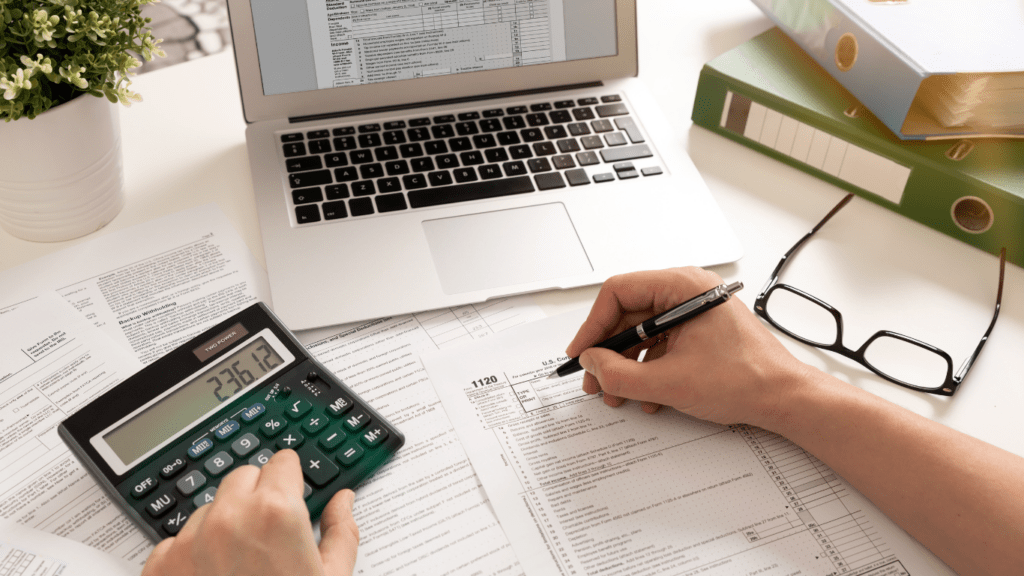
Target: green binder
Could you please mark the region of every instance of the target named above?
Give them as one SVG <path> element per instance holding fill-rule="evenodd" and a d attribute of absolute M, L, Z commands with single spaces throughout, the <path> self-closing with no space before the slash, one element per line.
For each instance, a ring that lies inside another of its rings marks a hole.
<path fill-rule="evenodd" d="M 1008 260 L 1024 268 L 1024 142 L 1011 140 L 901 141 L 778 28 L 774 28 L 707 63 L 700 74 L 692 118 L 695 123 L 816 176 L 964 242 L 996 255 L 1006 246 Z"/>

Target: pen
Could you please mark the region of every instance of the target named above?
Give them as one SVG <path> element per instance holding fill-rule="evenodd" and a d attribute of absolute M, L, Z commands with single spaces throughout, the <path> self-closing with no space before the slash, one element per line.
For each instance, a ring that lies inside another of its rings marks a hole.
<path fill-rule="evenodd" d="M 737 282 L 727 285 L 723 284 L 691 299 L 665 312 L 655 316 L 636 326 L 591 347 L 608 349 L 618 352 L 623 352 L 686 321 L 706 312 L 725 302 L 735 293 L 743 288 L 742 282 Z M 547 379 L 559 378 L 580 371 L 582 367 L 579 362 L 579 357 L 575 357 L 557 368 Z"/>

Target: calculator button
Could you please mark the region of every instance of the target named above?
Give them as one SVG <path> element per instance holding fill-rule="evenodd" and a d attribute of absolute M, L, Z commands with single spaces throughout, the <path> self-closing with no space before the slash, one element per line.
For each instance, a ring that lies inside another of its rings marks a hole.
<path fill-rule="evenodd" d="M 258 438 L 254 435 L 250 433 L 247 433 L 231 444 L 231 449 L 238 457 L 244 457 L 259 447 L 260 443 Z"/>
<path fill-rule="evenodd" d="M 369 429 L 362 435 L 361 440 L 365 445 L 371 448 L 378 446 L 388 437 L 388 431 L 382 427 L 373 427 Z"/>
<path fill-rule="evenodd" d="M 351 414 L 345 418 L 344 423 L 345 428 L 350 431 L 355 432 L 366 426 L 369 422 L 369 417 L 363 412 L 359 411 Z"/>
<path fill-rule="evenodd" d="M 268 438 L 273 438 L 282 432 L 283 432 L 288 423 L 281 418 L 272 416 L 265 419 L 260 425 L 260 431 L 262 435 Z"/>
<path fill-rule="evenodd" d="M 197 470 L 194 470 L 176 483 L 177 488 L 180 493 L 186 496 L 191 495 L 204 485 L 206 484 L 206 478 L 202 473 Z"/>
<path fill-rule="evenodd" d="M 199 494 L 193 499 L 193 503 L 196 508 L 198 508 L 213 501 L 217 491 L 217 487 L 210 487 L 205 490 Z"/>
<path fill-rule="evenodd" d="M 306 400 L 296 399 L 296 400 L 287 402 L 287 408 L 285 412 L 286 416 L 294 420 L 297 420 L 302 417 L 311 410 L 312 404 Z"/>
<path fill-rule="evenodd" d="M 215 430 L 215 435 L 219 440 L 224 440 L 232 436 L 241 429 L 240 424 L 234 420 L 230 420 Z"/>
<path fill-rule="evenodd" d="M 317 487 L 323 487 L 340 474 L 340 469 L 331 461 L 330 457 L 325 455 L 313 446 L 307 446 L 302 448 L 298 451 L 304 475 L 308 478 L 311 484 Z"/>
<path fill-rule="evenodd" d="M 171 462 L 163 466 L 160 472 L 160 476 L 165 479 L 169 479 L 175 476 L 184 470 L 186 463 L 184 459 L 180 458 L 176 458 Z"/>
<path fill-rule="evenodd" d="M 205 462 L 204 467 L 211 475 L 215 476 L 219 475 L 229 468 L 234 464 L 234 461 L 230 455 L 225 451 L 221 451 L 216 454 Z"/>
<path fill-rule="evenodd" d="M 178 511 L 164 522 L 163 527 L 169 535 L 174 536 L 178 533 L 188 520 L 189 514 L 181 511 Z"/>
<path fill-rule="evenodd" d="M 264 405 L 260 403 L 256 403 L 239 415 L 244 423 L 249 423 L 253 421 L 258 417 L 266 412 L 266 409 Z"/>
<path fill-rule="evenodd" d="M 160 496 L 148 503 L 145 508 L 148 514 L 154 518 L 159 518 L 165 515 L 173 508 L 176 503 L 174 496 L 169 493 Z"/>
<path fill-rule="evenodd" d="M 187 451 L 190 458 L 196 460 L 203 454 L 214 447 L 213 441 L 208 438 L 205 438 L 193 444 Z"/>
<path fill-rule="evenodd" d="M 281 449 L 293 449 L 297 448 L 303 444 L 305 438 L 301 434 L 293 430 L 291 430 L 286 434 L 277 440 L 277 446 Z"/>
<path fill-rule="evenodd" d="M 353 441 L 345 446 L 336 456 L 338 462 L 345 466 L 351 466 L 362 456 L 364 452 L 363 448 Z"/>
<path fill-rule="evenodd" d="M 131 490 L 132 495 L 137 499 L 143 498 L 154 490 L 157 486 L 158 482 L 154 477 L 150 476 L 139 481 Z"/>
<path fill-rule="evenodd" d="M 309 484 L 304 482 L 304 488 L 303 499 L 307 499 L 311 496 L 313 491 Z"/>
<path fill-rule="evenodd" d="M 310 436 L 315 436 L 325 428 L 330 422 L 328 418 L 322 415 L 320 416 L 314 415 L 305 420 L 302 425 L 302 429 Z"/>
<path fill-rule="evenodd" d="M 340 425 L 331 429 L 320 438 L 319 445 L 324 449 L 330 452 L 337 448 L 347 437 Z"/>
<path fill-rule="evenodd" d="M 263 449 L 257 453 L 249 459 L 248 464 L 260 468 L 267 463 L 274 454 L 271 450 L 267 449 Z"/>
<path fill-rule="evenodd" d="M 349 411 L 354 404 L 350 399 L 344 396 L 340 396 L 328 406 L 327 411 L 332 417 L 339 418 Z"/>

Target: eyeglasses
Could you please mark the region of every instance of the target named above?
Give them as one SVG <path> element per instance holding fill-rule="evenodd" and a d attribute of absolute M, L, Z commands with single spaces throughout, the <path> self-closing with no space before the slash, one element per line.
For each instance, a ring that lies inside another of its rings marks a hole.
<path fill-rule="evenodd" d="M 850 193 L 784 255 L 767 283 L 755 300 L 755 313 L 792 338 L 808 345 L 837 353 L 859 363 L 886 380 L 914 390 L 945 396 L 952 396 L 963 382 L 992 332 L 1000 311 L 1005 269 L 1006 248 L 1001 250 L 999 280 L 995 309 L 990 325 L 973 353 L 954 375 L 952 359 L 946 352 L 924 342 L 899 333 L 883 330 L 875 333 L 857 351 L 843 345 L 843 320 L 840 312 L 820 299 L 792 286 L 779 283 L 779 275 L 794 253 L 840 210 L 850 202 L 854 195 Z"/>

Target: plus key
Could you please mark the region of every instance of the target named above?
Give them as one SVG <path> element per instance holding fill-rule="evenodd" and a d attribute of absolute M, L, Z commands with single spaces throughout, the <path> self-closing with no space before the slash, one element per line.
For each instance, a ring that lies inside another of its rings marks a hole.
<path fill-rule="evenodd" d="M 297 452 L 301 461 L 303 473 L 310 483 L 318 488 L 326 485 L 340 473 L 339 467 L 332 462 L 330 458 L 311 445 L 300 448 Z"/>

